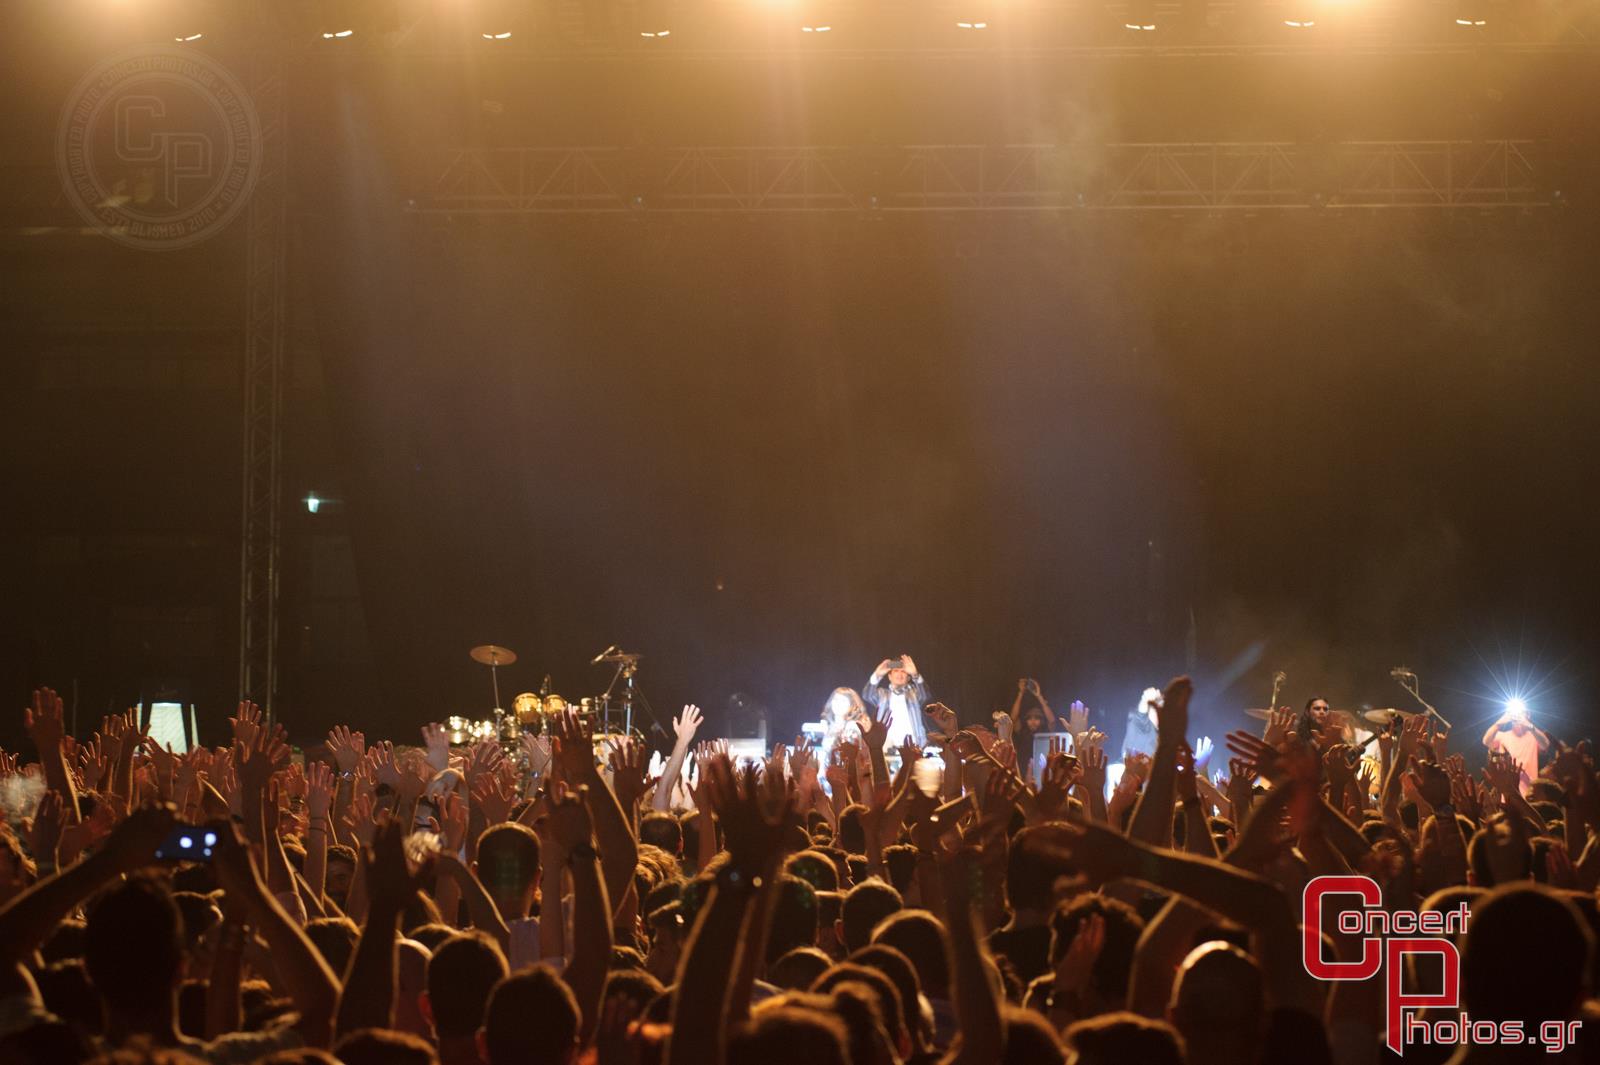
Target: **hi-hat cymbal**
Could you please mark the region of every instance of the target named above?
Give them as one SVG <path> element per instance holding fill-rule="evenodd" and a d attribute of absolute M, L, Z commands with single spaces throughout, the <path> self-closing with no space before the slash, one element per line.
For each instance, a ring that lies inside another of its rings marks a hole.
<path fill-rule="evenodd" d="M 1418 712 L 1395 708 L 1379 708 L 1365 711 L 1361 715 L 1363 719 L 1374 724 L 1387 725 L 1393 717 L 1408 718 L 1415 716 Z"/>
<path fill-rule="evenodd" d="M 481 664 L 493 666 L 514 664 L 517 660 L 516 654 L 509 649 L 495 645 L 481 645 L 470 650 L 469 655 L 472 660 Z"/>

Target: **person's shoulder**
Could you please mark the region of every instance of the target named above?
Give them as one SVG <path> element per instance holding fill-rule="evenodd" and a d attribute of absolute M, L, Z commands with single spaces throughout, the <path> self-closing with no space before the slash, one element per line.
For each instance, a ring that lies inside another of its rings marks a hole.
<path fill-rule="evenodd" d="M 301 1048 L 305 1043 L 298 1029 L 290 1023 L 260 1031 L 227 1033 L 208 1043 L 198 1045 L 198 1049 L 189 1048 L 189 1052 L 213 1065 L 244 1065 L 274 1051 Z"/>

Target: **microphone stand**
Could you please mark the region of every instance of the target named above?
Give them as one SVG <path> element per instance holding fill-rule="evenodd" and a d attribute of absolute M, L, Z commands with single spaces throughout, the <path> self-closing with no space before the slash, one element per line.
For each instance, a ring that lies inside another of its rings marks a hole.
<path fill-rule="evenodd" d="M 1395 678 L 1403 689 L 1415 699 L 1424 709 L 1426 715 L 1432 717 L 1448 731 L 1453 730 L 1453 726 L 1430 704 L 1420 696 L 1419 686 L 1416 675 L 1412 673 L 1408 673 L 1403 676 Z"/>

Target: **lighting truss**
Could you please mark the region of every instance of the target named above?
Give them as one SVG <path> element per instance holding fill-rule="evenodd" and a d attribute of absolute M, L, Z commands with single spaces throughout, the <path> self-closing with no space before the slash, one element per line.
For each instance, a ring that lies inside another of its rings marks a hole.
<path fill-rule="evenodd" d="M 916 145 L 897 147 L 682 147 L 650 151 L 602 147 L 459 149 L 438 154 L 430 183 L 407 207 L 413 212 L 470 215 L 656 213 L 1185 211 L 1434 208 L 1527 209 L 1551 206 L 1551 189 L 1540 179 L 1538 143 L 1530 140 L 1487 141 L 1357 141 L 1311 146 L 1288 142 L 1120 143 L 1091 147 L 1052 145 Z"/>

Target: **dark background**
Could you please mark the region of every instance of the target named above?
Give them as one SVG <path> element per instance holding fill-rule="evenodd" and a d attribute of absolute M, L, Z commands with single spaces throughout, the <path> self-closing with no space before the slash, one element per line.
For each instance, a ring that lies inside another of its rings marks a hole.
<path fill-rule="evenodd" d="M 1596 69 L 1592 55 L 1483 53 L 1172 58 L 839 57 L 565 62 L 316 54 L 293 69 L 293 347 L 286 496 L 335 499 L 317 514 L 289 513 L 280 714 L 304 738 L 342 720 L 405 739 L 421 721 L 487 710 L 489 682 L 465 651 L 492 640 L 523 656 L 501 679 L 507 693 L 552 683 L 570 699 L 599 692 L 608 674 L 585 663 L 610 642 L 646 654 L 640 681 L 663 717 L 687 700 L 717 711 L 736 690 L 767 704 L 780 736 L 888 654 L 911 652 L 940 696 L 972 720 L 1008 702 L 1019 674 L 1038 676 L 1056 707 L 1083 697 L 1116 731 L 1141 689 L 1189 668 L 1198 675 L 1202 728 L 1218 736 L 1287 669 L 1286 701 L 1406 706 L 1387 670 L 1408 663 L 1444 713 L 1475 734 L 1515 689 L 1565 735 L 1591 727 L 1600 515 L 1593 503 L 1596 399 Z M 85 237 L 24 235 L 61 99 L 114 35 L 71 33 L 37 12 L 7 40 L 26 61 L 6 118 L 5 361 L 3 696 L 19 705 L 37 682 L 75 691 L 81 724 L 165 684 L 192 694 L 216 741 L 235 683 L 242 226 L 192 250 L 152 255 Z M 444 147 L 532 144 L 856 144 L 1482 137 L 1550 140 L 1552 208 L 1523 213 L 1306 211 L 1288 215 L 860 216 L 453 219 L 407 213 Z"/>

